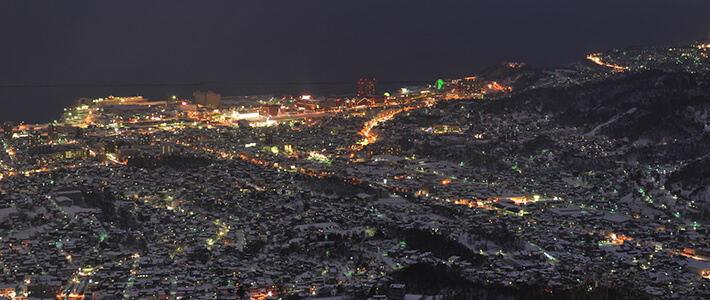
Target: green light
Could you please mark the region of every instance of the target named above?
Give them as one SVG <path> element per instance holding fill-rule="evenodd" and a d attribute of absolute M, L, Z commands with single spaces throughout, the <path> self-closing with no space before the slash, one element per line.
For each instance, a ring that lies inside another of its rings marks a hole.
<path fill-rule="evenodd" d="M 442 79 L 438 79 L 436 82 L 436 88 L 437 90 L 441 90 L 442 89 L 444 85 L 444 81 Z"/>

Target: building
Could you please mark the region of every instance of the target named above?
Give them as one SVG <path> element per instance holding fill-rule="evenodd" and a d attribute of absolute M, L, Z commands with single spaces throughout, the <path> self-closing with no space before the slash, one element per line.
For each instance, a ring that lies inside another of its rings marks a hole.
<path fill-rule="evenodd" d="M 122 147 L 117 150 L 117 158 L 122 159 L 126 159 L 131 156 L 137 155 L 139 153 L 139 149 L 138 148 L 128 147 Z"/>
<path fill-rule="evenodd" d="M 260 107 L 260 114 L 263 116 L 278 116 L 282 114 L 280 105 L 266 105 Z"/>
<path fill-rule="evenodd" d="M 29 148 L 29 154 L 32 155 L 36 155 L 49 154 L 54 152 L 54 146 L 49 144 L 48 144 L 43 145 L 31 146 Z"/>
<path fill-rule="evenodd" d="M 84 98 L 80 98 L 76 99 L 76 106 L 80 107 L 81 106 L 91 106 L 94 102 L 92 99 L 83 97 Z"/>
<path fill-rule="evenodd" d="M 47 299 L 52 299 L 56 298 L 61 288 L 61 281 L 57 280 L 46 281 L 38 280 L 32 280 L 32 283 L 27 286 L 28 291 L 30 295 L 34 298 Z"/>
<path fill-rule="evenodd" d="M 440 134 L 449 133 L 456 133 L 461 134 L 462 132 L 460 126 L 452 125 L 434 125 L 433 128 L 433 132 L 436 133 Z"/>
<path fill-rule="evenodd" d="M 77 106 L 81 106 L 85 105 L 90 106 L 99 106 L 103 107 L 107 106 L 124 105 L 137 105 L 146 104 L 150 100 L 141 96 L 123 97 L 117 97 L 110 95 L 106 98 L 100 98 L 92 100 L 87 98 L 83 98 L 77 99 Z"/>
<path fill-rule="evenodd" d="M 49 124 L 47 127 L 47 133 L 49 141 L 56 141 L 58 138 L 58 128 L 52 124 Z"/>
<path fill-rule="evenodd" d="M 10 299 L 12 299 L 15 297 L 16 293 L 17 284 L 9 283 L 4 283 L 0 284 L 0 297 L 6 297 Z"/>
<path fill-rule="evenodd" d="M 29 146 L 37 146 L 41 144 L 42 142 L 40 133 L 34 130 L 32 130 L 29 134 L 28 136 L 29 140 Z"/>
<path fill-rule="evenodd" d="M 175 144 L 171 143 L 161 143 L 161 155 L 167 155 L 171 154 L 176 151 Z"/>
<path fill-rule="evenodd" d="M 391 143 L 385 143 L 383 144 L 372 144 L 367 146 L 366 149 L 367 157 L 370 158 L 377 155 L 384 155 L 401 156 L 402 152 L 401 146 L 397 144 Z"/>
<path fill-rule="evenodd" d="M 457 87 L 459 93 L 466 94 L 475 94 L 482 93 L 484 89 L 484 84 L 481 80 L 476 77 L 467 77 L 462 79 L 457 82 L 458 86 Z"/>
<path fill-rule="evenodd" d="M 309 95 L 303 95 L 297 102 L 297 106 L 302 108 L 306 110 L 316 111 L 325 110 L 337 107 L 345 103 L 338 98 L 321 96 L 317 97 L 313 97 Z"/>
<path fill-rule="evenodd" d="M 365 79 L 360 79 L 358 82 L 358 96 L 367 95 L 375 95 L 376 93 L 376 86 L 377 86 L 375 77 L 371 80 Z"/>
<path fill-rule="evenodd" d="M 81 127 L 74 127 L 74 137 L 75 139 L 79 139 L 83 138 L 83 131 Z"/>
<path fill-rule="evenodd" d="M 116 153 L 118 148 L 115 142 L 111 141 L 110 141 L 103 145 L 103 149 L 102 147 L 104 153 Z"/>
<path fill-rule="evenodd" d="M 685 266 L 687 271 L 694 274 L 704 277 L 710 276 L 710 262 L 702 260 L 697 260 L 693 258 L 687 258 L 685 262 Z"/>
<path fill-rule="evenodd" d="M 74 205 L 74 201 L 70 198 L 65 196 L 60 196 L 56 198 L 55 201 L 59 206 L 66 207 L 70 207 Z"/>
<path fill-rule="evenodd" d="M 193 93 L 195 104 L 212 108 L 220 108 L 221 102 L 221 95 L 217 93 L 210 91 L 206 91 L 206 92 L 198 90 Z"/>
<path fill-rule="evenodd" d="M 406 285 L 404 284 L 391 284 L 389 287 L 387 295 L 387 299 L 392 300 L 402 300 L 405 298 L 406 290 Z"/>
<path fill-rule="evenodd" d="M 4 137 L 7 141 L 7 139 L 11 139 L 13 134 L 13 123 L 10 121 L 6 121 L 3 125 Z"/>
<path fill-rule="evenodd" d="M 61 147 L 58 149 L 53 146 L 54 152 L 53 158 L 56 160 L 71 160 L 84 159 L 90 156 L 89 150 L 80 147 L 74 146 L 69 146 L 67 147 Z M 41 149 L 40 147 L 36 149 Z"/>
<path fill-rule="evenodd" d="M 153 142 L 153 136 L 149 134 L 144 134 L 139 137 L 138 142 L 141 145 L 151 145 Z"/>

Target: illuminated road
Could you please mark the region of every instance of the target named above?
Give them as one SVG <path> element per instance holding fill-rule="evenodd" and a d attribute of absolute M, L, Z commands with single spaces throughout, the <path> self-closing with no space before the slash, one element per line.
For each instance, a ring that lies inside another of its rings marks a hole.
<path fill-rule="evenodd" d="M 600 57 L 601 53 L 594 53 L 596 54 L 591 54 L 586 57 L 589 60 L 601 66 L 610 67 L 608 68 L 613 68 L 613 72 L 619 72 L 629 69 L 626 67 L 604 62 Z"/>
<path fill-rule="evenodd" d="M 398 114 L 402 112 L 420 108 L 427 106 L 431 106 L 435 104 L 438 100 L 432 100 L 423 102 L 417 105 L 401 107 L 402 108 L 395 108 L 384 111 L 380 113 L 372 119 L 366 122 L 359 134 L 365 138 L 357 145 L 352 146 L 352 149 L 361 150 L 365 146 L 373 143 L 378 139 L 378 135 L 372 132 L 373 128 L 379 124 L 387 121 L 391 119 Z"/>
<path fill-rule="evenodd" d="M 397 109 L 393 110 L 389 110 L 379 114 L 374 118 L 364 124 L 363 129 L 358 133 L 364 137 L 364 140 L 360 144 L 353 147 L 355 149 L 361 150 L 365 146 L 374 143 L 379 136 L 372 132 L 372 129 L 380 123 L 385 122 L 393 118 L 397 114 L 403 111 L 403 109 Z"/>
<path fill-rule="evenodd" d="M 123 292 L 124 299 L 131 299 L 131 293 L 135 284 L 136 274 L 139 268 L 140 256 L 140 255 L 136 253 L 132 257 L 132 262 L 131 260 L 127 261 L 131 263 L 131 268 L 129 277 L 127 279 L 125 288 Z"/>

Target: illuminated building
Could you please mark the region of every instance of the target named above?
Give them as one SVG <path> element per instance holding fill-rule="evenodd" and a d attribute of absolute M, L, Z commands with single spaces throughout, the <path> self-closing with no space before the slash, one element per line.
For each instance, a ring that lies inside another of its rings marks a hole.
<path fill-rule="evenodd" d="M 183 111 L 196 111 L 197 109 L 197 105 L 195 104 L 189 104 L 185 102 L 182 102 L 177 108 L 178 110 Z"/>
<path fill-rule="evenodd" d="M 694 273 L 698 275 L 703 277 L 707 277 L 710 276 L 710 262 L 702 260 L 698 260 L 693 258 L 687 258 L 686 261 L 686 270 L 689 272 Z"/>
<path fill-rule="evenodd" d="M 56 153 L 53 155 L 53 159 L 58 161 L 63 160 L 69 160 L 84 159 L 90 156 L 89 150 L 84 149 L 80 147 L 72 145 L 72 146 L 57 147 L 60 148 L 55 147 L 53 148 Z M 46 150 L 37 146 L 37 151 L 44 151 Z"/>
<path fill-rule="evenodd" d="M 117 144 L 111 141 L 110 141 L 103 146 L 103 152 L 106 153 L 116 153 L 117 149 Z"/>
<path fill-rule="evenodd" d="M 3 125 L 4 137 L 6 140 L 12 138 L 13 128 L 13 123 L 10 121 L 5 121 Z"/>
<path fill-rule="evenodd" d="M 269 145 L 273 143 L 273 133 L 269 132 L 266 132 L 258 136 L 257 139 L 258 141 Z"/>
<path fill-rule="evenodd" d="M 161 143 L 161 154 L 164 155 L 172 154 L 175 150 L 175 145 L 171 143 Z"/>
<path fill-rule="evenodd" d="M 431 184 L 427 183 L 423 183 L 425 184 L 422 184 L 421 189 L 418 193 L 418 195 L 423 195 L 428 196 L 429 194 L 433 192 L 434 188 Z"/>
<path fill-rule="evenodd" d="M 27 286 L 28 293 L 32 298 L 49 299 L 55 299 L 61 288 L 61 281 L 55 280 L 48 281 L 44 281 L 39 280 L 37 281 L 33 280 L 33 282 Z"/>
<path fill-rule="evenodd" d="M 351 99 L 347 102 L 350 107 L 366 105 L 374 105 L 374 99 L 370 97 L 356 97 L 352 99 Z"/>
<path fill-rule="evenodd" d="M 309 95 L 304 95 L 298 100 L 297 105 L 306 109 L 306 110 L 310 110 L 314 111 L 319 110 L 324 110 L 332 108 L 337 107 L 343 104 L 340 99 L 327 97 L 313 97 Z"/>
<path fill-rule="evenodd" d="M 17 286 L 16 284 L 6 283 L 2 283 L 4 284 L 0 284 L 0 296 L 2 297 L 6 297 L 12 299 L 16 294 L 16 290 Z"/>
<path fill-rule="evenodd" d="M 49 124 L 47 127 L 47 132 L 48 138 L 50 141 L 54 141 L 58 139 L 58 128 L 52 124 Z"/>
<path fill-rule="evenodd" d="M 139 149 L 138 148 L 128 147 L 122 147 L 117 150 L 117 158 L 122 159 L 128 158 L 128 157 L 136 155 L 139 153 Z"/>
<path fill-rule="evenodd" d="M 508 62 L 508 67 L 513 68 L 521 68 L 526 66 L 526 63 L 512 62 Z"/>
<path fill-rule="evenodd" d="M 92 99 L 88 98 L 78 98 L 76 101 L 76 106 L 85 106 L 83 105 L 89 106 L 94 102 Z"/>
<path fill-rule="evenodd" d="M 326 103 L 326 108 L 337 107 L 347 107 L 349 103 L 349 100 L 347 95 L 332 95 L 332 94 L 326 97 L 326 99 L 327 105 Z"/>
<path fill-rule="evenodd" d="M 457 133 L 461 135 L 462 131 L 459 126 L 453 125 L 434 125 L 433 128 L 433 132 L 436 133 Z"/>
<path fill-rule="evenodd" d="M 358 81 L 358 94 L 359 96 L 366 95 L 375 95 L 376 93 L 376 79 L 373 78 L 372 80 L 364 79 L 365 80 L 361 79 Z"/>
<path fill-rule="evenodd" d="M 141 135 L 138 142 L 139 142 L 140 145 L 148 145 L 152 144 L 153 140 L 153 137 L 150 135 Z"/>
<path fill-rule="evenodd" d="M 39 133 L 39 132 L 33 130 L 29 135 L 28 137 L 30 146 L 36 146 L 40 144 L 41 144 L 41 136 Z"/>
<path fill-rule="evenodd" d="M 198 90 L 193 93 L 194 101 L 195 99 L 195 104 L 212 108 L 220 108 L 221 102 L 221 95 L 217 93 L 210 91 L 206 91 L 206 92 Z"/>
<path fill-rule="evenodd" d="M 461 79 L 457 83 L 457 88 L 459 93 L 470 94 L 474 94 L 481 93 L 484 88 L 484 83 L 476 77 L 469 77 Z"/>
<path fill-rule="evenodd" d="M 262 116 L 278 116 L 282 114 L 281 111 L 281 106 L 279 105 L 266 105 L 260 107 L 260 112 Z"/>
<path fill-rule="evenodd" d="M 389 143 L 391 144 L 374 144 L 368 145 L 366 149 L 368 158 L 377 155 L 383 155 L 383 154 L 395 156 L 401 156 L 402 149 L 400 145 Z"/>
<path fill-rule="evenodd" d="M 125 97 L 116 97 L 111 95 L 106 98 L 100 98 L 92 100 L 85 98 L 81 98 L 77 100 L 77 106 L 89 105 L 89 101 L 99 106 L 124 105 L 132 105 L 143 104 L 147 103 L 148 99 L 141 96 Z"/>

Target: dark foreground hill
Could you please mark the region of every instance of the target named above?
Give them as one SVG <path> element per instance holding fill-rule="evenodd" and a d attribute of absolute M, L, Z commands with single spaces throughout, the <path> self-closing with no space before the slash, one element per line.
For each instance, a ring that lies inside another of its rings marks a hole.
<path fill-rule="evenodd" d="M 532 90 L 500 101 L 493 101 L 484 106 L 488 112 L 501 113 L 519 111 L 559 115 L 560 125 L 582 127 L 590 130 L 592 134 L 599 133 L 615 138 L 627 138 L 631 141 L 644 138 L 656 142 L 667 140 L 681 140 L 689 142 L 702 140 L 706 138 L 703 134 L 705 126 L 710 119 L 710 82 L 706 75 L 653 70 L 613 80 L 590 82 L 583 85 L 573 85 L 561 88 L 548 88 Z"/>

